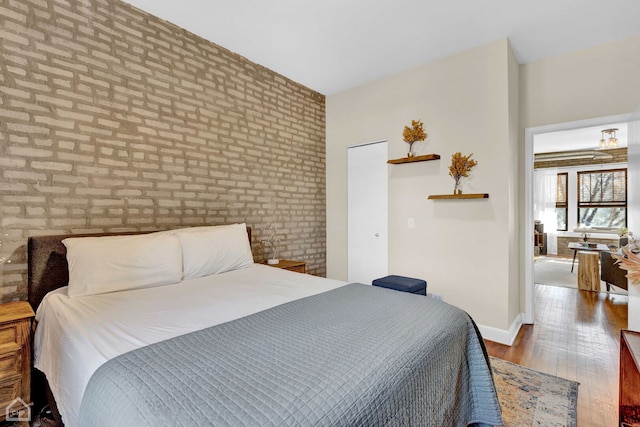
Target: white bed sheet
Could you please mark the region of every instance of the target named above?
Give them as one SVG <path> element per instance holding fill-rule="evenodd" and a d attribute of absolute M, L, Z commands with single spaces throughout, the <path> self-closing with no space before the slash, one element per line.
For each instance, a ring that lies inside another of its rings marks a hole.
<path fill-rule="evenodd" d="M 34 341 L 34 366 L 46 375 L 66 427 L 75 427 L 83 393 L 92 374 L 107 360 L 134 349 L 163 340 L 249 315 L 290 301 L 319 293 L 345 285 L 345 282 L 292 272 L 259 264 L 247 268 L 180 282 L 172 285 L 72 298 L 66 295 L 66 287 L 50 292 L 43 300 L 36 313 L 37 326 Z"/>

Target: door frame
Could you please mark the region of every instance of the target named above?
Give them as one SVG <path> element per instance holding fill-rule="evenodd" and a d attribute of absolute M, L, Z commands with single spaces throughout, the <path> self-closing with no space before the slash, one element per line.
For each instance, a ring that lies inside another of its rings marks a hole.
<path fill-rule="evenodd" d="M 522 265 L 524 276 L 525 305 L 524 310 L 524 323 L 532 325 L 535 321 L 534 263 L 534 241 L 533 193 L 534 155 L 534 137 L 539 134 L 577 129 L 596 126 L 602 126 L 619 122 L 629 122 L 632 118 L 632 113 L 623 114 L 589 119 L 525 128 L 524 163 L 524 193 L 525 197 L 524 204 L 524 226 L 522 230 L 521 240 L 524 244 Z"/>

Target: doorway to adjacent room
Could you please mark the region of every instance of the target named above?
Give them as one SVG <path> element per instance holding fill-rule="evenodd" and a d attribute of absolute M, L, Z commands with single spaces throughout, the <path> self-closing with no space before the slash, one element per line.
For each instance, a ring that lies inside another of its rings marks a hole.
<path fill-rule="evenodd" d="M 534 260 L 541 249 L 534 246 L 535 234 L 535 214 L 534 203 L 535 191 L 534 153 L 548 153 L 554 151 L 567 151 L 571 153 L 558 155 L 551 153 L 537 158 L 546 157 L 546 162 L 555 162 L 561 159 L 579 161 L 590 156 L 599 157 L 601 152 L 599 142 L 602 130 L 613 128 L 615 124 L 626 124 L 631 122 L 633 116 L 631 113 L 622 115 L 530 128 L 525 130 L 525 222 L 524 227 L 525 238 L 522 242 L 528 242 L 523 247 L 524 259 L 525 323 L 535 323 L 535 294 L 534 290 L 535 276 Z M 584 218 L 586 206 L 578 206 L 578 172 L 584 173 L 583 177 L 591 178 L 590 174 L 598 175 L 607 168 L 617 169 L 621 166 L 626 168 L 627 164 L 622 165 L 613 163 L 602 167 L 595 162 L 582 170 L 579 163 L 572 164 L 568 176 L 563 177 L 564 182 L 574 186 L 572 191 L 565 187 L 565 199 L 556 198 L 556 194 L 549 198 L 547 205 L 542 207 L 547 217 L 552 216 L 554 221 L 550 227 L 545 227 L 545 255 L 549 254 L 570 259 L 572 253 L 568 246 L 570 242 L 579 241 L 585 231 L 581 229 L 579 219 Z M 563 150 L 538 149 L 536 142 L 549 135 L 576 132 L 586 130 L 592 136 L 583 138 L 590 146 L 575 147 Z M 587 233 L 594 243 L 614 244 L 618 237 L 612 226 L 607 236 L 600 233 Z M 560 186 L 559 169 L 547 175 L 552 176 L 550 188 L 555 192 L 561 193 Z M 542 209 L 538 206 L 538 213 Z M 628 164 L 632 169 L 630 160 Z"/>

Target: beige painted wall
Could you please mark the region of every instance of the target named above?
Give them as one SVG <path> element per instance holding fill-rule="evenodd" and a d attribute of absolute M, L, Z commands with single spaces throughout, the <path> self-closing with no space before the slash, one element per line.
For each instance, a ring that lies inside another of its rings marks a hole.
<path fill-rule="evenodd" d="M 633 111 L 640 103 L 640 36 L 546 59 L 521 66 L 521 124 L 523 128 L 629 113 Z"/>
<path fill-rule="evenodd" d="M 508 43 L 505 39 L 356 88 L 327 97 L 327 276 L 346 280 L 347 274 L 347 175 L 346 156 L 349 145 L 384 139 L 389 139 L 389 158 L 405 157 L 408 145 L 402 141 L 402 128 L 413 119 L 421 119 L 429 136 L 426 141 L 414 144 L 417 154 L 440 153 L 442 160 L 410 164 L 384 166 L 389 168 L 389 272 L 428 280 L 428 291 L 444 295 L 445 300 L 466 310 L 482 325 L 503 331 L 509 328 L 518 312 L 519 288 L 509 283 L 519 273 L 510 248 L 514 248 L 516 192 L 512 182 L 517 176 L 516 158 L 513 127 L 517 125 L 517 97 L 509 97 L 509 88 L 517 88 L 517 74 L 509 80 L 509 71 L 515 71 Z M 448 172 L 450 157 L 456 151 L 472 155 L 479 163 L 463 186 L 464 193 L 490 193 L 490 199 L 478 200 L 432 201 L 426 199 L 429 194 L 451 193 L 454 183 Z M 415 229 L 407 228 L 408 218 L 415 218 Z"/>
<path fill-rule="evenodd" d="M 327 105 L 327 272 L 329 277 L 347 278 L 346 206 L 346 147 L 352 144 L 389 138 L 390 158 L 402 157 L 407 149 L 401 139 L 401 128 L 413 118 L 422 119 L 429 134 L 427 141 L 417 144 L 418 154 L 437 153 L 443 157 L 440 161 L 390 167 L 389 268 L 391 273 L 413 275 L 427 279 L 430 292 L 443 294 L 446 300 L 469 311 L 480 324 L 502 330 L 512 327 L 519 313 L 524 310 L 523 246 L 527 241 L 521 235 L 524 213 L 524 128 L 630 113 L 640 104 L 640 36 L 519 66 L 505 39 L 500 41 L 328 97 Z M 467 192 L 489 192 L 490 200 L 470 202 L 426 202 L 427 194 L 450 192 L 453 183 L 447 173 L 450 155 L 455 151 L 472 152 L 480 163 L 463 189 Z M 631 297 L 630 311 L 640 311 L 640 298 Z M 416 228 L 411 230 L 406 227 L 409 216 L 415 218 Z"/>
<path fill-rule="evenodd" d="M 629 229 L 634 231 L 636 238 L 640 237 L 640 196 L 640 105 L 635 111 L 633 115 L 632 122 L 629 126 L 629 134 L 635 138 L 629 147 L 629 163 L 634 165 L 633 169 L 629 168 L 628 179 L 628 194 L 629 202 L 634 208 L 629 216 L 628 225 Z M 629 286 L 628 328 L 636 331 L 640 331 L 640 285 Z"/>
<path fill-rule="evenodd" d="M 520 129 L 519 117 L 520 113 L 520 94 L 519 87 L 520 81 L 519 64 L 513 50 L 509 47 L 508 65 L 509 91 L 509 149 L 508 151 L 511 157 L 507 164 L 509 173 L 508 182 L 509 200 L 513 201 L 509 205 L 509 257 L 509 304 L 508 319 L 515 319 L 522 312 L 523 290 L 520 278 L 523 273 L 521 266 L 521 248 L 524 244 L 528 244 L 527 240 L 522 239 L 522 218 L 518 209 L 519 196 L 523 183 L 520 177 L 519 147 Z"/>
<path fill-rule="evenodd" d="M 638 36 L 543 60 L 521 66 L 521 123 L 522 129 L 553 124 L 631 113 L 640 107 L 640 36 Z M 629 208 L 629 225 L 640 224 L 639 190 L 632 187 L 630 183 L 639 181 L 634 175 L 640 168 L 640 156 L 629 155 L 630 184 Z M 630 326 L 640 330 L 640 291 L 636 287 L 631 289 L 629 302 Z M 634 141 L 637 147 L 629 152 L 639 152 L 640 141 Z M 520 211 L 524 213 L 524 199 L 522 198 L 519 205 Z"/>

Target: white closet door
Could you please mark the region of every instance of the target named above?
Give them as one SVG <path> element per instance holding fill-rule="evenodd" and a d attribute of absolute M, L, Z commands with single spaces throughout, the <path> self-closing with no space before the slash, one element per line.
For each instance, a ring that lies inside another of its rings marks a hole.
<path fill-rule="evenodd" d="M 388 274 L 388 190 L 387 141 L 372 143 L 348 147 L 348 281 L 369 284 L 376 278 L 383 277 Z"/>

